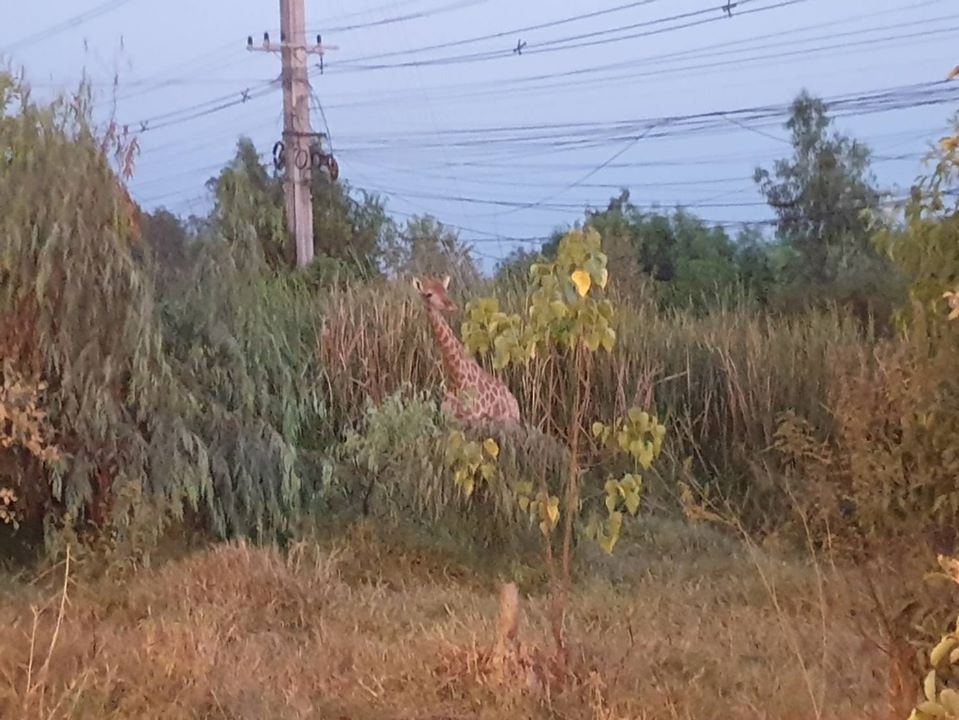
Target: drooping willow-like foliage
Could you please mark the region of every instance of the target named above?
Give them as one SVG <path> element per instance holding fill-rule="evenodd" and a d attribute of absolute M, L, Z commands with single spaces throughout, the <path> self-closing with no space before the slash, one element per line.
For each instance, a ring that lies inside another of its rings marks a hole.
<path fill-rule="evenodd" d="M 116 501 L 131 489 L 171 517 L 181 517 L 189 506 L 218 534 L 275 532 L 287 526 L 301 503 L 302 483 L 297 444 L 307 427 L 318 422 L 320 407 L 308 367 L 315 341 L 306 314 L 310 296 L 294 278 L 271 276 L 248 248 L 256 243 L 235 225 L 236 238 L 221 238 L 197 266 L 194 288 L 166 305 L 158 302 L 127 195 L 111 165 L 111 154 L 128 168 L 131 148 L 113 126 L 97 133 L 90 120 L 88 91 L 44 105 L 33 102 L 28 89 L 11 76 L 0 76 L 0 354 L 24 375 L 47 382 L 46 410 L 64 461 L 57 472 L 23 462 L 13 480 L 32 489 L 25 496 L 39 499 L 24 514 L 36 522 L 57 520 L 122 529 L 132 521 L 135 509 Z"/>

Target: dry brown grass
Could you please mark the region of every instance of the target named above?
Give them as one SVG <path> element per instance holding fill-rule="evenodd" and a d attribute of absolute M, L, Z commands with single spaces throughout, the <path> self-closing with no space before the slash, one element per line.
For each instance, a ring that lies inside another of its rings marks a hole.
<path fill-rule="evenodd" d="M 883 700 L 882 658 L 865 644 L 846 618 L 855 594 L 839 573 L 830 573 L 822 597 L 812 568 L 756 554 L 701 528 L 649 521 L 642 537 L 631 538 L 617 558 L 587 557 L 588 575 L 581 578 L 573 600 L 570 635 L 574 643 L 574 678 L 541 692 L 526 678 L 492 680 L 478 663 L 494 643 L 499 596 L 496 581 L 484 575 L 456 577 L 448 562 L 376 540 L 372 533 L 356 533 L 335 545 L 301 545 L 287 553 L 241 544 L 222 545 L 126 579 L 63 583 L 63 566 L 34 585 L 20 585 L 0 605 L 0 718 L 250 718 L 620 718 L 874 718 Z M 545 598 L 524 589 L 519 636 L 535 661 L 538 648 L 549 649 Z"/>

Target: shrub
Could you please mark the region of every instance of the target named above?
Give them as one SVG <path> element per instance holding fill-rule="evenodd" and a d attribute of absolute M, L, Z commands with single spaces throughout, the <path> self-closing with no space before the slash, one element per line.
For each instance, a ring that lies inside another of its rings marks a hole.
<path fill-rule="evenodd" d="M 944 143 L 933 173 L 918 183 L 907 206 L 905 226 L 882 228 L 876 241 L 886 249 L 910 283 L 910 303 L 901 315 L 899 338 L 881 344 L 871 352 L 853 346 L 836 348 L 827 362 L 832 369 L 826 395 L 830 424 L 814 432 L 804 420 L 788 416 L 779 429 L 777 445 L 794 469 L 800 491 L 808 495 L 809 511 L 822 532 L 845 534 L 856 542 L 889 544 L 896 539 L 909 541 L 941 531 L 953 534 L 959 512 L 959 375 L 956 370 L 959 353 L 959 336 L 944 298 L 950 295 L 959 265 L 956 249 L 959 230 L 959 202 L 947 207 L 941 187 L 959 176 L 959 155 L 951 143 Z"/>
<path fill-rule="evenodd" d="M 304 456 L 299 450 L 321 449 L 323 409 L 316 386 L 314 304 L 299 278 L 273 276 L 247 223 L 226 224 L 229 234 L 211 237 L 187 283 L 175 285 L 167 299 L 157 301 L 151 268 L 118 173 L 111 167 L 110 152 L 128 172 L 135 149 L 112 127 L 98 137 L 90 123 L 87 87 L 71 100 L 61 98 L 44 107 L 33 103 L 26 87 L 0 75 L 0 146 L 6 149 L 0 168 L 0 238 L 0 354 L 24 377 L 47 386 L 41 406 L 63 460 L 59 473 L 21 453 L 13 457 L 26 518 L 46 525 L 52 548 L 57 532 L 98 533 L 122 542 L 134 535 L 154 538 L 164 530 L 166 520 L 194 517 L 214 533 L 268 536 L 287 529 L 302 505 Z"/>
<path fill-rule="evenodd" d="M 560 446 L 532 430 L 517 442 L 495 426 L 469 428 L 465 433 L 451 426 L 430 394 L 403 388 L 378 404 L 368 401 L 361 422 L 345 431 L 345 437 L 336 454 L 338 469 L 331 492 L 335 507 L 396 523 L 408 523 L 435 530 L 438 526 L 464 540 L 488 544 L 518 546 L 529 536 L 527 518 L 519 512 L 514 496 L 515 485 L 541 473 L 551 478 L 551 485 L 555 487 L 566 458 Z M 493 462 L 486 462 L 487 474 L 466 493 L 462 484 L 451 483 L 449 478 L 462 468 L 465 480 L 474 449 Z"/>

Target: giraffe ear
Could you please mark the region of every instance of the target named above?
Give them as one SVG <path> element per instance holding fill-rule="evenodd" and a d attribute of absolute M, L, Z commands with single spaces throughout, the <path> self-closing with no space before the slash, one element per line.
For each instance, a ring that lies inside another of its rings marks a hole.
<path fill-rule="evenodd" d="M 444 290 L 448 289 L 450 282 L 451 279 L 449 275 L 447 275 L 443 277 L 442 283 Z"/>
<path fill-rule="evenodd" d="M 421 282 L 419 278 L 413 276 L 412 281 L 413 287 L 419 292 L 423 292 L 423 287 Z"/>

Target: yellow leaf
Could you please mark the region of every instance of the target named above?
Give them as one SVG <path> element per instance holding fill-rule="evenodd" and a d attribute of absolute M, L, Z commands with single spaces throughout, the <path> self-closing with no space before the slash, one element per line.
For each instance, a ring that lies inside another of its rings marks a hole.
<path fill-rule="evenodd" d="M 587 294 L 591 286 L 592 282 L 590 274 L 583 270 L 577 270 L 571 274 L 571 279 L 575 286 L 578 294 L 583 297 Z"/>
<path fill-rule="evenodd" d="M 618 499 L 615 494 L 611 494 L 606 496 L 605 503 L 606 507 L 609 514 L 612 514 L 615 510 L 618 503 Z"/>
<path fill-rule="evenodd" d="M 934 702 L 937 697 L 937 675 L 934 669 L 929 671 L 929 672 L 925 678 L 923 685 L 924 694 L 929 701 Z"/>
<path fill-rule="evenodd" d="M 607 285 L 608 281 L 608 269 L 604 268 L 600 270 L 598 282 L 601 288 L 605 289 Z"/>
<path fill-rule="evenodd" d="M 945 659 L 958 644 L 959 646 L 959 640 L 951 635 L 947 635 L 941 639 L 939 643 L 934 647 L 930 654 L 930 664 L 935 668 L 939 666 L 943 659 Z"/>
<path fill-rule="evenodd" d="M 949 715 L 943 706 L 936 702 L 928 701 L 919 704 L 916 709 L 921 713 L 929 716 L 946 718 Z"/>
<path fill-rule="evenodd" d="M 546 513 L 551 525 L 555 526 L 559 519 L 560 512 L 559 509 L 559 500 L 556 496 L 551 497 L 546 505 Z"/>
<path fill-rule="evenodd" d="M 939 701 L 953 717 L 959 717 L 959 692 L 948 688 L 942 690 L 939 697 Z"/>
<path fill-rule="evenodd" d="M 493 458 L 497 458 L 499 453 L 499 448 L 495 440 L 491 438 L 487 438 L 483 443 L 483 447 L 487 454 Z"/>

